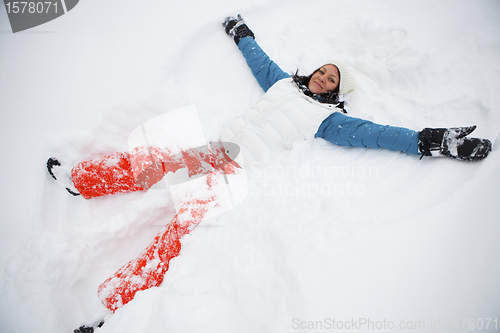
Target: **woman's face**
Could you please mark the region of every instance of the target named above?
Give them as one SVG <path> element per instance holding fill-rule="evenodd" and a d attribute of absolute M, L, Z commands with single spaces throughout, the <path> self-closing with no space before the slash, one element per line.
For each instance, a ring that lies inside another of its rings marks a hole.
<path fill-rule="evenodd" d="M 308 87 L 311 92 L 315 94 L 319 94 L 335 90 L 338 86 L 340 81 L 340 75 L 337 67 L 331 64 L 327 64 L 322 67 L 312 76 L 310 81 Z"/>

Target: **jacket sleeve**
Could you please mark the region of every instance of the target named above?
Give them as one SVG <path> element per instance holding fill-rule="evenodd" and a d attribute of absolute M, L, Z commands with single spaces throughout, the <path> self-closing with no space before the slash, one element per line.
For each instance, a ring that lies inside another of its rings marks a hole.
<path fill-rule="evenodd" d="M 343 146 L 350 146 L 370 148 L 382 148 L 420 155 L 418 148 L 419 133 L 409 129 L 398 127 L 380 125 L 369 121 L 351 117 L 341 113 L 337 112 L 332 114 L 323 121 L 315 135 L 316 138 L 320 137 L 335 144 Z"/>
<path fill-rule="evenodd" d="M 240 40 L 238 47 L 242 53 L 255 78 L 256 78 L 259 84 L 265 92 L 279 80 L 290 77 L 290 75 L 285 72 L 274 62 L 268 56 L 260 47 L 252 37 L 245 37 Z"/>

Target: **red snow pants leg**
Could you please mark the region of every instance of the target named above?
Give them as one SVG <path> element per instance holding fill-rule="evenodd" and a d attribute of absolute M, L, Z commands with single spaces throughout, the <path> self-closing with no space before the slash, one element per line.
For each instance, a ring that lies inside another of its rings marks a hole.
<path fill-rule="evenodd" d="M 227 174 L 235 173 L 240 166 L 226 155 L 223 148 L 215 148 L 211 151 L 194 149 L 181 152 L 173 155 L 169 150 L 151 146 L 149 149 L 141 148 L 136 148 L 130 153 L 117 153 L 81 163 L 73 168 L 71 176 L 74 186 L 85 199 L 115 194 L 147 190 L 161 179 L 169 172 L 175 172 L 182 168 L 187 168 L 189 176 L 207 174 L 215 169 L 220 170 Z"/>
<path fill-rule="evenodd" d="M 136 180 L 133 173 L 129 153 L 116 153 L 111 155 L 106 156 L 96 159 L 80 163 L 72 169 L 71 177 L 74 185 L 81 195 L 86 199 L 118 193 L 124 193 L 138 191 L 142 191 L 148 189 L 139 185 Z"/>
<path fill-rule="evenodd" d="M 135 259 L 125 265 L 99 286 L 98 295 L 103 304 L 113 312 L 132 300 L 137 292 L 160 285 L 169 267 L 170 260 L 178 255 L 181 249 L 180 239 L 191 231 L 201 222 L 208 210 L 216 205 L 216 196 L 211 187 L 223 178 L 220 173 L 214 172 L 207 176 L 208 188 L 193 194 L 192 198 L 183 204 L 174 218 L 155 238 L 151 244 Z"/>
<path fill-rule="evenodd" d="M 148 190 L 153 185 L 162 179 L 167 172 L 174 172 L 185 166 L 182 159 L 171 154 L 169 150 L 152 147 L 150 149 L 140 148 L 136 148 L 130 153 L 116 153 L 102 157 L 93 160 L 85 161 L 75 166 L 72 170 L 71 176 L 74 186 L 85 199 L 92 198 L 114 194 Z"/>

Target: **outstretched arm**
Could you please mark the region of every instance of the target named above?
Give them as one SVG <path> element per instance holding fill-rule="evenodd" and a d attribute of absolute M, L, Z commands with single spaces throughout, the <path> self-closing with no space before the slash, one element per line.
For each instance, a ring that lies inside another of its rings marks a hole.
<path fill-rule="evenodd" d="M 252 32 L 244 22 L 240 15 L 236 18 L 232 17 L 228 17 L 223 24 L 227 34 L 233 37 L 235 42 L 245 58 L 248 65 L 259 84 L 265 92 L 279 80 L 290 77 L 290 75 L 283 71 L 260 47 L 255 40 Z"/>
<path fill-rule="evenodd" d="M 426 128 L 419 132 L 404 128 L 380 125 L 372 122 L 335 112 L 325 119 L 320 126 L 315 136 L 341 146 L 350 146 L 370 148 L 382 148 L 425 156 L 444 156 L 467 161 L 478 161 L 486 158 L 492 149 L 492 143 L 489 139 L 472 138 L 466 137 L 475 130 L 476 126 L 452 128 Z"/>
<path fill-rule="evenodd" d="M 416 154 L 420 154 L 418 147 L 419 137 L 419 133 L 405 128 L 379 125 L 367 120 L 351 117 L 338 112 L 335 112 L 325 119 L 320 126 L 314 137 L 319 137 L 338 145 L 371 148 L 382 148 Z"/>

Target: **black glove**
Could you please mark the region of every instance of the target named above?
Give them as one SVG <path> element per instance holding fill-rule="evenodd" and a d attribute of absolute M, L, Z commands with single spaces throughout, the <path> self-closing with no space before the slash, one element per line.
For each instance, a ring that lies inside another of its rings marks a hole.
<path fill-rule="evenodd" d="M 236 17 L 227 17 L 223 24 L 222 24 L 227 34 L 232 36 L 237 46 L 241 38 L 249 36 L 255 39 L 253 32 L 250 30 L 243 20 L 240 14 Z"/>
<path fill-rule="evenodd" d="M 438 129 L 426 128 L 419 132 L 419 150 L 422 156 L 446 156 L 461 160 L 474 161 L 481 160 L 487 157 L 492 148 L 492 142 L 486 139 L 470 138 L 465 137 L 476 129 L 476 125 L 468 127 L 449 128 L 449 129 L 442 128 Z"/>

